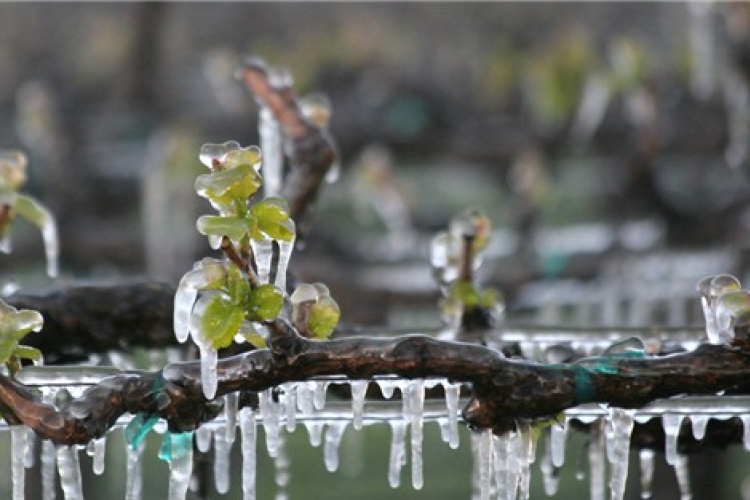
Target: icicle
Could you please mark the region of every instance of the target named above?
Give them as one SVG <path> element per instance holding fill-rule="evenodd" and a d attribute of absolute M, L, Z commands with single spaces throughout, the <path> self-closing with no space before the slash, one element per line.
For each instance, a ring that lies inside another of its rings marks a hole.
<path fill-rule="evenodd" d="M 610 408 L 610 420 L 614 434 L 612 442 L 614 452 L 610 454 L 611 473 L 610 480 L 611 500 L 620 500 L 623 498 L 626 485 L 630 447 L 630 438 L 634 423 L 633 418 L 635 411 L 616 408 Z"/>
<path fill-rule="evenodd" d="M 10 425 L 11 443 L 11 460 L 13 500 L 25 500 L 25 470 L 24 465 L 28 444 L 26 427 L 22 425 Z"/>
<path fill-rule="evenodd" d="M 691 500 L 692 496 L 691 490 L 690 479 L 687 456 L 681 455 L 677 455 L 673 464 L 680 492 L 680 496 L 681 500 Z"/>
<path fill-rule="evenodd" d="M 365 395 L 368 387 L 368 382 L 364 380 L 351 381 L 350 387 L 351 385 L 352 408 L 353 412 L 353 428 L 356 430 L 361 430 L 363 416 Z"/>
<path fill-rule="evenodd" d="M 639 457 L 641 472 L 641 498 L 646 499 L 651 498 L 652 494 L 652 485 L 655 465 L 654 461 L 655 453 L 653 449 L 642 448 L 639 453 Z"/>
<path fill-rule="evenodd" d="M 491 428 L 481 431 L 479 440 L 477 465 L 479 470 L 480 496 L 481 500 L 490 500 L 491 481 L 493 466 L 493 438 Z"/>
<path fill-rule="evenodd" d="M 27 438 L 27 452 L 24 458 L 24 467 L 31 470 L 35 465 L 36 459 L 35 454 L 37 437 L 35 433 L 31 428 L 27 428 Z"/>
<path fill-rule="evenodd" d="M 461 384 L 451 383 L 447 381 L 443 383 L 445 395 L 447 412 L 448 416 L 448 444 L 453 449 L 457 449 L 459 445 L 458 420 L 458 403 L 460 395 Z"/>
<path fill-rule="evenodd" d="M 339 451 L 338 451 L 342 438 L 348 424 L 345 422 L 330 422 L 327 427 L 325 437 L 324 458 L 326 469 L 330 472 L 334 472 L 338 469 L 339 461 Z"/>
<path fill-rule="evenodd" d="M 191 313 L 198 294 L 197 288 L 204 284 L 203 271 L 199 269 L 194 269 L 185 274 L 181 279 L 175 294 L 173 320 L 173 326 L 176 338 L 180 343 L 184 343 L 187 339 L 189 335 L 189 325 Z"/>
<path fill-rule="evenodd" d="M 564 416 L 559 424 L 552 425 L 550 433 L 551 449 L 551 458 L 552 464 L 556 467 L 560 467 L 563 465 L 565 457 L 565 444 L 568 427 L 568 418 Z"/>
<path fill-rule="evenodd" d="M 195 430 L 195 438 L 196 448 L 202 453 L 207 453 L 211 447 L 212 437 L 213 431 L 208 425 L 204 425 Z"/>
<path fill-rule="evenodd" d="M 283 392 L 285 405 L 285 416 L 286 430 L 290 433 L 294 432 L 296 425 L 296 410 L 297 412 L 296 404 L 296 387 L 294 383 L 289 384 L 285 384 Z"/>
<path fill-rule="evenodd" d="M 201 376 L 201 382 L 204 395 L 208 400 L 213 399 L 216 393 L 218 382 L 218 378 L 216 370 L 218 359 L 218 353 L 216 349 L 207 345 L 202 342 L 198 343 L 200 354 Z"/>
<path fill-rule="evenodd" d="M 590 477 L 590 496 L 591 500 L 604 500 L 605 496 L 605 483 L 604 479 L 605 471 L 605 464 L 604 433 L 602 427 L 602 422 L 600 419 L 592 428 L 590 435 L 589 448 L 588 453 L 589 457 Z"/>
<path fill-rule="evenodd" d="M 666 413 L 662 417 L 662 423 L 665 434 L 665 458 L 667 463 L 674 466 L 678 458 L 678 439 L 681 426 L 684 416 L 679 414 Z"/>
<path fill-rule="evenodd" d="M 311 415 L 314 411 L 313 395 L 315 382 L 299 382 L 296 386 L 296 403 L 302 417 Z"/>
<path fill-rule="evenodd" d="M 238 394 L 234 392 L 226 395 L 224 399 L 224 412 L 226 423 L 226 429 L 225 438 L 228 444 L 231 445 L 235 439 L 237 423 L 237 416 L 239 401 Z"/>
<path fill-rule="evenodd" d="M 286 448 L 286 443 L 285 436 L 279 433 L 277 453 L 274 462 L 276 470 L 275 478 L 276 484 L 279 489 L 276 495 L 276 500 L 284 500 L 287 498 L 286 487 L 289 483 L 290 479 L 290 472 L 289 468 L 290 464 Z"/>
<path fill-rule="evenodd" d="M 391 487 L 396 489 L 400 484 L 400 472 L 405 462 L 405 438 L 407 422 L 399 420 L 389 422 L 391 427 L 392 437 L 390 452 L 388 481 Z"/>
<path fill-rule="evenodd" d="M 293 237 L 291 241 L 278 240 L 277 242 L 279 246 L 279 253 L 278 262 L 274 284 L 279 287 L 282 291 L 286 291 L 286 277 L 289 262 L 294 249 L 295 238 Z"/>
<path fill-rule="evenodd" d="M 169 460 L 170 476 L 169 481 L 168 500 L 185 500 L 192 474 L 193 462 L 193 439 L 192 432 L 186 432 L 177 434 L 165 434 L 164 440 L 170 442 Z"/>
<path fill-rule="evenodd" d="M 42 235 L 45 252 L 47 267 L 47 272 L 48 276 L 54 278 L 58 276 L 59 270 L 59 266 L 58 262 L 59 256 L 59 241 L 56 224 L 51 213 L 47 212 L 40 227 Z"/>
<path fill-rule="evenodd" d="M 214 478 L 216 491 L 222 495 L 228 492 L 230 484 L 229 474 L 230 470 L 229 456 L 231 449 L 230 443 L 226 440 L 226 433 L 214 432 Z"/>
<path fill-rule="evenodd" d="M 61 486 L 66 500 L 79 500 L 83 499 L 83 492 L 81 474 L 77 448 L 74 444 L 73 446 L 58 445 L 56 449 L 56 457 Z"/>
<path fill-rule="evenodd" d="M 140 500 L 142 495 L 143 478 L 141 457 L 146 444 L 142 442 L 134 449 L 130 446 L 126 446 L 127 459 L 126 474 L 126 489 L 125 500 Z"/>
<path fill-rule="evenodd" d="M 105 464 L 106 442 L 106 436 L 101 438 L 92 440 L 88 443 L 86 450 L 89 456 L 93 457 L 92 469 L 96 475 L 100 475 L 104 472 Z"/>
<path fill-rule="evenodd" d="M 528 500 L 530 491 L 530 482 L 531 476 L 530 465 L 534 462 L 535 456 L 535 441 L 533 436 L 533 432 L 527 422 L 518 422 L 517 426 L 521 444 L 521 451 L 518 457 L 518 498 L 521 500 Z"/>
<path fill-rule="evenodd" d="M 704 437 L 706 432 L 706 428 L 710 417 L 703 415 L 690 415 L 690 420 L 692 425 L 692 429 L 693 435 L 696 440 L 702 440 Z"/>
<path fill-rule="evenodd" d="M 326 400 L 326 393 L 329 382 L 319 381 L 317 382 L 313 382 L 314 386 L 314 397 L 313 401 L 315 410 L 320 410 L 324 409 Z"/>
<path fill-rule="evenodd" d="M 540 464 L 540 470 L 543 475 L 543 483 L 546 496 L 551 496 L 555 495 L 558 489 L 559 479 L 556 466 L 553 463 L 552 455 L 553 453 L 553 440 L 552 433 L 555 427 L 553 425 L 545 441 L 545 451 Z"/>
<path fill-rule="evenodd" d="M 408 397 L 409 401 L 408 408 L 408 415 L 411 426 L 411 456 L 412 484 L 414 489 L 421 489 L 423 485 L 422 449 L 423 439 L 423 418 L 424 396 L 424 381 L 420 379 L 410 381 L 408 388 Z"/>
<path fill-rule="evenodd" d="M 268 455 L 272 458 L 276 458 L 278 452 L 279 440 L 279 410 L 280 412 L 279 404 L 273 400 L 272 390 L 266 390 L 259 394 L 259 408 L 266 439 L 266 444 Z"/>
<path fill-rule="evenodd" d="M 243 500 L 255 500 L 256 494 L 256 476 L 257 454 L 256 449 L 257 437 L 255 416 L 251 408 L 243 408 L 239 414 L 239 418 L 241 430 L 241 449 L 243 458 L 242 481 Z"/>
<path fill-rule="evenodd" d="M 389 379 L 376 379 L 375 382 L 379 388 L 383 398 L 388 399 L 392 399 L 394 392 L 398 385 L 395 380 Z"/>
<path fill-rule="evenodd" d="M 55 445 L 50 441 L 46 440 L 42 442 L 42 447 L 40 459 L 41 467 L 42 499 L 45 500 L 55 500 L 56 496 L 56 464 Z"/>
<path fill-rule="evenodd" d="M 516 496 L 516 485 L 515 480 L 511 478 L 510 468 L 511 469 L 509 450 L 512 447 L 511 442 L 515 437 L 515 433 L 508 433 L 501 436 L 494 436 L 493 450 L 494 454 L 493 458 L 496 488 L 499 499 L 508 498 L 515 500 Z"/>
<path fill-rule="evenodd" d="M 746 450 L 750 451 L 750 415 L 741 415 L 741 419 L 743 426 L 743 445 Z"/>
<path fill-rule="evenodd" d="M 261 240 L 251 239 L 250 242 L 254 255 L 255 260 L 257 267 L 257 273 L 260 283 L 265 284 L 269 282 L 270 273 L 273 256 L 273 240 L 268 239 Z"/>
<path fill-rule="evenodd" d="M 305 421 L 304 424 L 308 432 L 311 446 L 313 447 L 317 447 L 321 445 L 322 441 L 323 432 L 326 425 L 318 421 Z"/>
<path fill-rule="evenodd" d="M 271 196 L 275 196 L 280 193 L 283 179 L 283 163 L 282 140 L 280 126 L 274 116 L 272 111 L 266 106 L 262 106 L 259 115 L 259 124 L 258 124 L 260 140 L 260 145 L 263 156 L 262 163 L 262 172 L 264 183 L 264 193 L 266 197 Z"/>

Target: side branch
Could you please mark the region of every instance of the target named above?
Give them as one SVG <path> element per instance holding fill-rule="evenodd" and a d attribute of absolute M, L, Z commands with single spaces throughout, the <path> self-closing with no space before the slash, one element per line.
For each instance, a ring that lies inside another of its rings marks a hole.
<path fill-rule="evenodd" d="M 515 420 L 548 418 L 582 403 L 596 402 L 635 409 L 657 399 L 683 394 L 750 393 L 750 360 L 747 352 L 730 346 L 704 345 L 689 353 L 639 359 L 610 357 L 590 358 L 573 364 L 545 365 L 505 358 L 500 352 L 480 345 L 441 341 L 421 334 L 387 339 L 351 338 L 328 341 L 315 341 L 296 336 L 283 336 L 272 351 L 262 349 L 220 360 L 217 367 L 219 380 L 217 396 L 239 391 L 245 394 L 276 387 L 286 382 L 307 380 L 313 377 L 341 375 L 354 379 L 367 379 L 383 375 L 395 375 L 406 378 L 446 377 L 452 381 L 470 383 L 474 393 L 462 414 L 468 425 L 479 428 L 491 428 L 498 434 L 515 428 Z M 10 422 L 28 425 L 41 436 L 57 443 L 83 443 L 102 434 L 124 413 L 146 412 L 164 418 L 173 432 L 193 429 L 216 415 L 219 406 L 204 399 L 200 382 L 200 366 L 198 362 L 171 363 L 158 373 L 130 373 L 108 378 L 60 410 L 43 403 L 23 385 L 0 375 L 0 409 Z"/>

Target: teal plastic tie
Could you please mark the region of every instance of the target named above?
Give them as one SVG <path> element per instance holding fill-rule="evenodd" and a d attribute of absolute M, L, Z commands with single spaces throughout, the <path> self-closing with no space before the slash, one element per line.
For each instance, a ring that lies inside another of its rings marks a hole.
<path fill-rule="evenodd" d="M 165 433 L 160 450 L 158 455 L 161 460 L 168 461 L 175 459 L 179 459 L 185 456 L 192 451 L 193 441 L 193 432 L 191 431 L 180 433 Z"/>
<path fill-rule="evenodd" d="M 595 400 L 595 391 L 593 387 L 590 371 L 581 366 L 574 365 L 575 377 L 575 386 L 574 401 L 576 405 L 587 403 Z"/>
<path fill-rule="evenodd" d="M 143 413 L 137 413 L 125 428 L 124 434 L 126 442 L 133 450 L 137 449 L 145 437 L 148 433 L 158 421 L 159 417 L 156 415 L 147 415 Z"/>

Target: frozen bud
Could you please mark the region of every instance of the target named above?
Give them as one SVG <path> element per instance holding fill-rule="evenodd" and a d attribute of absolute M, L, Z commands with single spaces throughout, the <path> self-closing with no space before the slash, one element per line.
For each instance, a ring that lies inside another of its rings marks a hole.
<path fill-rule="evenodd" d="M 8 151 L 0 151 L 0 189 L 7 189 L 16 190 L 22 186 L 26 180 L 26 174 L 27 158 L 25 154 L 16 150 L 10 150 Z"/>
<path fill-rule="evenodd" d="M 319 283 L 314 283 L 313 286 L 318 292 L 318 296 L 319 298 L 326 297 L 330 296 L 330 292 L 328 288 L 325 284 L 321 283 L 317 282 Z"/>
<path fill-rule="evenodd" d="M 277 89 L 285 89 L 290 88 L 294 85 L 294 80 L 290 71 L 286 68 L 270 68 L 267 72 L 268 81 L 271 86 Z"/>
<path fill-rule="evenodd" d="M 209 258 L 204 258 L 199 262 L 199 266 L 202 271 L 206 283 L 211 283 L 222 280 L 226 277 L 228 266 L 226 262 L 217 259 Z"/>
<path fill-rule="evenodd" d="M 704 297 L 710 300 L 714 300 L 724 293 L 740 290 L 741 286 L 739 280 L 734 276 L 727 274 L 720 274 L 718 275 L 713 275 L 702 278 L 697 285 L 697 289 L 701 294 Z"/>
<path fill-rule="evenodd" d="M 330 101 L 327 96 L 320 94 L 312 94 L 300 100 L 301 109 L 305 117 L 317 127 L 322 129 L 327 127 L 332 113 Z"/>
<path fill-rule="evenodd" d="M 199 159 L 207 168 L 214 168 L 214 159 L 220 163 L 222 163 L 228 152 L 240 149 L 240 144 L 236 141 L 229 141 L 221 144 L 206 143 L 202 146 L 199 153 Z"/>
<path fill-rule="evenodd" d="M 571 347 L 567 345 L 555 344 L 544 350 L 543 357 L 544 362 L 550 364 L 558 364 L 570 362 L 575 356 L 575 352 Z"/>
<path fill-rule="evenodd" d="M 646 350 L 643 340 L 638 337 L 631 337 L 615 343 L 614 343 L 603 352 L 601 356 L 630 357 L 642 357 Z"/>
<path fill-rule="evenodd" d="M 314 285 L 308 284 L 300 284 L 295 290 L 291 296 L 290 299 L 293 305 L 301 304 L 306 302 L 317 301 L 320 292 Z"/>
<path fill-rule="evenodd" d="M 750 324 L 750 292 L 743 290 L 722 294 L 718 299 L 716 306 L 716 312 L 718 325 L 721 330 L 725 332 L 737 326 L 745 326 Z"/>

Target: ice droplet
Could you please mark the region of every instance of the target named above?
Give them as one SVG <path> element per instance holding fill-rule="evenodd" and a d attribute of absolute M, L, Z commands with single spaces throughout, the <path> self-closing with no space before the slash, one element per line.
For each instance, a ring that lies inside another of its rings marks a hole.
<path fill-rule="evenodd" d="M 55 500 L 56 496 L 56 462 L 55 445 L 50 441 L 46 440 L 42 442 L 41 458 L 40 456 L 41 468 L 42 496 L 42 500 Z"/>
<path fill-rule="evenodd" d="M 448 429 L 448 444 L 453 449 L 457 449 L 459 445 L 458 418 L 458 403 L 460 395 L 461 384 L 453 383 L 446 381 L 443 384 L 445 395 L 448 418 L 447 431 Z"/>
<path fill-rule="evenodd" d="M 83 499 L 83 494 L 81 474 L 77 447 L 75 445 L 71 446 L 59 445 L 56 448 L 56 457 L 61 486 L 66 500 L 79 500 Z"/>
<path fill-rule="evenodd" d="M 353 428 L 356 430 L 361 430 L 363 417 L 365 395 L 368 387 L 368 381 L 364 380 L 356 380 L 351 382 L 350 386 L 351 388 L 353 418 Z"/>
<path fill-rule="evenodd" d="M 652 494 L 651 486 L 652 486 L 655 464 L 654 460 L 655 456 L 655 451 L 652 449 L 642 448 L 639 453 L 639 457 L 641 473 L 641 498 L 646 499 L 651 498 Z"/>
<path fill-rule="evenodd" d="M 341 421 L 337 422 L 330 422 L 327 427 L 325 437 L 324 458 L 326 469 L 330 472 L 334 472 L 338 469 L 339 461 L 339 448 L 342 438 L 347 426 L 346 421 Z"/>
<path fill-rule="evenodd" d="M 612 444 L 614 448 L 610 458 L 611 470 L 610 482 L 611 500 L 622 500 L 625 491 L 628 468 L 630 445 L 630 438 L 634 423 L 633 418 L 635 411 L 617 408 L 610 408 L 610 419 L 614 434 Z"/>
<path fill-rule="evenodd" d="M 405 438 L 407 422 L 402 420 L 389 421 L 392 433 L 392 438 L 390 452 L 388 480 L 391 487 L 396 489 L 400 484 L 400 472 L 405 462 Z"/>
<path fill-rule="evenodd" d="M 679 414 L 665 413 L 662 417 L 662 424 L 665 434 L 665 458 L 667 463 L 674 466 L 678 458 L 678 439 L 682 423 L 684 416 Z"/>
<path fill-rule="evenodd" d="M 411 426 L 411 456 L 412 484 L 414 489 L 421 489 L 423 486 L 423 472 L 422 455 L 423 433 L 424 382 L 422 379 L 415 379 L 410 382 L 408 386 L 408 397 L 409 401 L 408 410 L 408 416 Z"/>
<path fill-rule="evenodd" d="M 12 489 L 13 500 L 25 500 L 25 470 L 24 465 L 28 444 L 26 427 L 22 425 L 10 425 L 11 443 L 11 453 Z"/>
<path fill-rule="evenodd" d="M 231 447 L 226 438 L 226 433 L 218 432 L 214 432 L 214 478 L 216 491 L 222 495 L 228 492 L 230 484 L 229 474 L 230 470 L 229 456 Z"/>
<path fill-rule="evenodd" d="M 255 500 L 256 494 L 256 487 L 257 437 L 255 416 L 251 408 L 243 408 L 239 413 L 240 426 L 241 430 L 241 449 L 243 458 L 242 481 L 243 500 Z"/>

